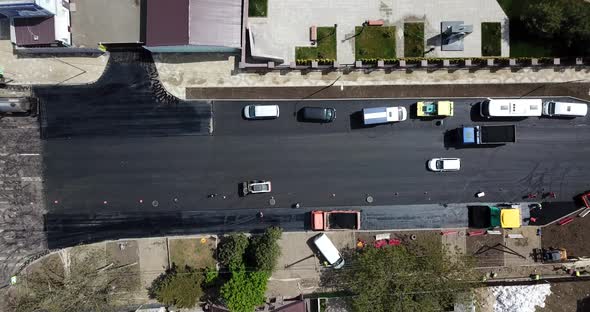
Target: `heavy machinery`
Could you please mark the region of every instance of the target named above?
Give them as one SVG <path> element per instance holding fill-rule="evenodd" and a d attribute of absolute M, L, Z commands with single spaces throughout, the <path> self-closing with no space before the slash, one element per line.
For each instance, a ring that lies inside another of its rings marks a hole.
<path fill-rule="evenodd" d="M 344 210 L 324 211 L 316 210 L 311 212 L 311 222 L 312 230 L 320 230 L 318 231 L 327 230 L 356 230 L 360 229 L 360 212 L 352 210 Z"/>
<path fill-rule="evenodd" d="M 487 206 L 468 206 L 468 212 L 469 226 L 476 228 L 494 228 L 498 227 L 505 228 L 519 228 L 521 225 L 521 214 L 520 205 L 504 204 L 505 205 Z"/>
<path fill-rule="evenodd" d="M 540 262 L 549 263 L 564 262 L 568 260 L 567 252 L 565 248 L 542 248 L 538 249 L 534 249 L 533 252 L 535 261 Z"/>
<path fill-rule="evenodd" d="M 454 108 L 454 103 L 451 101 L 430 101 L 424 102 L 424 101 L 417 102 L 417 117 L 442 117 L 453 116 Z"/>

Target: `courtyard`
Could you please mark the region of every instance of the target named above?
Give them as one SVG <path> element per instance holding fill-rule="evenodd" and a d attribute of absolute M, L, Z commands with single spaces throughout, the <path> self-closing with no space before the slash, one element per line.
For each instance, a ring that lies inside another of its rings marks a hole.
<path fill-rule="evenodd" d="M 341 64 L 353 64 L 358 60 L 376 58 L 397 58 L 421 56 L 437 58 L 482 57 L 482 23 L 500 23 L 500 56 L 508 57 L 509 50 L 508 18 L 496 0 L 444 0 L 440 1 L 428 0 L 342 0 L 337 2 L 325 0 L 318 1 L 310 0 L 267 0 L 267 17 L 249 17 L 247 26 L 249 30 L 252 56 L 277 60 L 287 64 L 300 60 L 296 55 L 296 50 L 301 51 L 302 47 L 316 47 L 319 43 L 314 33 L 317 29 L 329 27 L 335 29 L 336 53 L 336 61 Z M 455 22 L 466 25 L 472 25 L 473 29 L 463 37 L 463 49 L 458 51 L 441 50 L 441 22 Z M 387 53 L 371 55 L 370 50 L 385 49 Z M 366 40 L 368 36 L 373 39 L 376 32 L 381 32 L 383 40 L 374 39 Z M 424 41 L 423 54 L 419 51 L 422 47 L 416 39 Z M 404 34 L 412 33 L 413 37 L 409 40 L 404 38 Z M 413 46 L 406 50 L 404 45 L 410 42 Z M 387 28 L 383 31 L 377 31 L 372 28 Z M 405 31 L 404 28 L 412 26 L 419 26 Z M 423 38 L 418 32 L 423 28 Z M 366 52 L 362 55 L 357 55 L 360 51 Z M 313 52 L 306 55 L 318 55 Z M 492 49 L 496 54 L 499 49 Z M 372 21 L 369 26 L 366 21 Z"/>

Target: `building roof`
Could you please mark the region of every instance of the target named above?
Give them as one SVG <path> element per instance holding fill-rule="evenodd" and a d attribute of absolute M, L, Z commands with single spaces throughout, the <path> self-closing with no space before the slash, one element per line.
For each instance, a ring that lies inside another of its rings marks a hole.
<path fill-rule="evenodd" d="M 43 17 L 38 18 L 14 19 L 15 39 L 16 46 L 45 45 L 55 43 L 55 24 L 54 17 L 47 18 Z"/>
<path fill-rule="evenodd" d="M 242 6 L 242 0 L 149 0 L 147 4 L 146 33 L 146 46 L 163 46 L 186 45 L 241 48 Z"/>
<path fill-rule="evenodd" d="M 147 2 L 146 32 L 146 46 L 158 46 L 187 45 L 189 42 L 189 0 L 176 0 L 172 1 L 166 0 L 151 0 Z"/>
<path fill-rule="evenodd" d="M 190 0 L 189 42 L 189 44 L 194 45 L 219 46 L 237 48 L 241 47 L 242 4 L 242 0 Z"/>

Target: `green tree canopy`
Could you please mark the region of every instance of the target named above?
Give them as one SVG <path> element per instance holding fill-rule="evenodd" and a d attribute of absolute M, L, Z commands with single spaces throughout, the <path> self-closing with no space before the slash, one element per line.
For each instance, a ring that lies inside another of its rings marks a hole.
<path fill-rule="evenodd" d="M 199 298 L 203 296 L 203 291 L 201 287 L 204 277 L 203 273 L 187 267 L 183 270 L 178 270 L 174 265 L 173 267 L 153 281 L 151 286 L 148 291 L 150 297 L 157 299 L 161 303 L 168 305 L 172 305 L 179 308 L 191 308 L 195 306 L 199 299 Z"/>
<path fill-rule="evenodd" d="M 590 3 L 580 0 L 523 0 L 523 8 L 520 13 L 520 21 L 526 27 L 526 31 L 532 36 L 542 39 L 552 40 L 554 44 L 562 44 L 566 47 L 574 47 L 577 53 L 588 53 L 590 49 Z"/>
<path fill-rule="evenodd" d="M 218 259 L 221 264 L 229 268 L 230 270 L 238 268 L 244 264 L 244 256 L 249 244 L 248 238 L 243 234 L 234 234 L 236 233 L 223 237 L 221 244 L 218 248 Z"/>
<path fill-rule="evenodd" d="M 354 254 L 352 261 L 345 267 L 337 278 L 342 289 L 353 293 L 354 297 L 351 303 L 354 311 L 392 312 L 399 311 L 407 312 L 418 311 L 422 312 L 437 311 L 443 311 L 459 299 L 458 295 L 463 295 L 470 292 L 475 286 L 476 275 L 473 269 L 473 262 L 470 258 L 449 251 L 447 247 L 441 246 L 440 241 L 426 240 L 418 244 L 414 244 L 410 247 L 406 246 L 392 246 L 380 249 L 368 247 L 361 252 Z"/>
<path fill-rule="evenodd" d="M 248 272 L 247 273 L 243 267 L 233 271 L 231 279 L 222 286 L 221 291 L 221 295 L 229 310 L 233 312 L 253 312 L 255 307 L 264 303 L 266 287 L 269 274 L 263 271 Z"/>
<path fill-rule="evenodd" d="M 253 265 L 256 269 L 270 273 L 274 270 L 281 252 L 278 242 L 282 235 L 282 230 L 277 227 L 268 227 L 263 235 L 252 237 L 249 250 L 250 258 Z"/>

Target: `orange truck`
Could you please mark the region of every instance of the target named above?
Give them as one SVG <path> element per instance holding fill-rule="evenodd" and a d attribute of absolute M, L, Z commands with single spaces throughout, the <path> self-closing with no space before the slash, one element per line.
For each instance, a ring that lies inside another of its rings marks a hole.
<path fill-rule="evenodd" d="M 312 230 L 318 231 L 337 230 L 356 230 L 360 229 L 360 211 L 348 210 L 341 210 L 325 211 L 315 210 L 311 212 L 311 222 Z"/>

